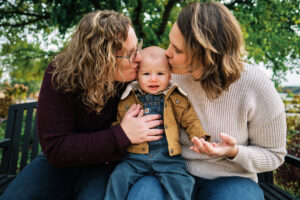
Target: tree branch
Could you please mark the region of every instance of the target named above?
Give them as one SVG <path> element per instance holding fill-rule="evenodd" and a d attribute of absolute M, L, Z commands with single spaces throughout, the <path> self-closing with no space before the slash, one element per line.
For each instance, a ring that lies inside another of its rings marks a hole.
<path fill-rule="evenodd" d="M 0 24 L 0 26 L 5 27 L 11 27 L 15 28 L 24 26 L 35 23 L 41 20 L 41 18 L 37 18 L 35 19 L 26 21 L 14 24 L 8 23 L 4 23 Z"/>
<path fill-rule="evenodd" d="M 165 7 L 164 13 L 163 14 L 162 21 L 157 31 L 156 32 L 157 35 L 160 39 L 160 37 L 164 32 L 170 15 L 171 11 L 175 4 L 179 2 L 178 0 L 169 0 L 166 6 Z"/>
<path fill-rule="evenodd" d="M 100 10 L 101 8 L 100 1 L 96 0 L 92 0 L 92 3 L 93 5 L 96 10 Z"/>
<path fill-rule="evenodd" d="M 1 15 L 14 16 L 15 14 L 20 15 L 22 15 L 30 17 L 35 17 L 41 19 L 49 19 L 50 17 L 50 13 L 46 12 L 40 13 L 34 13 L 26 11 L 24 11 L 20 10 L 20 7 L 22 7 L 22 3 L 15 5 L 8 1 L 5 2 L 11 7 L 9 8 L 8 6 L 8 10 L 2 9 L 1 8 L 0 13 Z"/>
<path fill-rule="evenodd" d="M 48 18 L 50 17 L 50 13 L 45 13 L 45 15 L 44 15 L 33 13 L 22 12 L 18 10 L 6 11 L 8 10 L 0 10 L 0 14 L 8 15 L 12 15 L 16 14 L 28 16 L 33 17 L 44 18 Z"/>
<path fill-rule="evenodd" d="M 136 14 L 133 17 L 132 22 L 135 27 L 135 29 L 137 33 L 138 37 L 143 38 L 144 34 L 142 30 L 143 30 L 143 25 L 144 24 L 140 23 L 140 19 L 141 13 L 143 9 L 143 5 L 141 0 L 136 1 L 138 2 L 137 8 L 136 6 L 133 12 L 134 13 Z"/>

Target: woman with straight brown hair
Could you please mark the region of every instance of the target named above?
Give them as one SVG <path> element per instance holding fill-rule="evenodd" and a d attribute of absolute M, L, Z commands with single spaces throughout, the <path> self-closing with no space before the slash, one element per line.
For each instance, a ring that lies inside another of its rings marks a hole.
<path fill-rule="evenodd" d="M 169 34 L 170 44 L 166 52 L 173 73 L 172 80 L 178 84 L 187 94 L 196 111 L 205 131 L 211 134 L 211 141 L 207 142 L 202 139 L 194 138 L 190 141 L 186 134 L 181 134 L 182 154 L 187 164 L 187 171 L 195 177 L 195 184 L 193 198 L 200 200 L 227 200 L 236 199 L 253 200 L 264 199 L 263 193 L 258 184 L 257 173 L 274 170 L 283 163 L 286 152 L 286 130 L 285 111 L 283 103 L 269 78 L 260 70 L 243 62 L 242 57 L 244 50 L 242 33 L 238 22 L 230 11 L 223 4 L 216 2 L 209 2 L 203 3 L 195 2 L 189 4 L 179 15 Z M 138 191 L 133 188 L 131 192 L 138 196 Z M 155 192 L 157 188 L 151 187 L 151 191 Z"/>
<path fill-rule="evenodd" d="M 159 115 L 152 115 L 142 116 L 139 105 L 132 105 L 120 123 L 114 126 L 110 126 L 116 119 L 117 106 L 121 95 L 126 87 L 127 83 L 135 79 L 137 75 L 137 68 L 141 59 L 140 51 L 141 46 L 132 27 L 130 19 L 119 13 L 105 10 L 106 11 L 95 11 L 84 16 L 80 22 L 67 48 L 55 57 L 54 61 L 48 66 L 45 73 L 39 96 L 37 111 L 37 125 L 39 138 L 43 153 L 22 170 L 15 180 L 10 184 L 1 198 L 7 200 L 14 199 L 18 200 L 49 199 L 103 199 L 108 179 L 115 165 L 121 158 L 127 147 L 134 144 L 161 139 L 162 129 L 150 129 L 162 123 Z M 155 180 L 150 178 L 145 180 Z"/>
<path fill-rule="evenodd" d="M 274 170 L 284 162 L 286 139 L 286 130 L 285 111 L 283 103 L 269 78 L 261 71 L 244 63 L 242 57 L 244 50 L 242 33 L 238 22 L 233 15 L 225 6 L 218 2 L 197 3 L 195 2 L 188 5 L 180 14 L 169 35 L 170 45 L 166 53 L 172 66 L 173 73 L 182 75 L 174 75 L 173 81 L 179 84 L 187 93 L 203 125 L 204 130 L 212 134 L 211 143 L 198 138 L 189 141 L 185 134 L 181 134 L 181 142 L 183 146 L 183 156 L 187 162 L 187 170 L 196 178 L 195 191 L 195 199 L 212 199 L 216 200 L 235 199 L 264 199 L 262 191 L 257 183 L 257 173 Z"/>

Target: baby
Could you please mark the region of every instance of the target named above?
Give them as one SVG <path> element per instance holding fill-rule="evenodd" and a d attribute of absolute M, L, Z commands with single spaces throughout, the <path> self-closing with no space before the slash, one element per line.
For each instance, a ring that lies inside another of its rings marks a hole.
<path fill-rule="evenodd" d="M 107 200 L 126 199 L 130 188 L 137 180 L 144 176 L 151 174 L 156 176 L 163 186 L 169 199 L 191 199 L 191 195 L 194 185 L 194 178 L 186 172 L 185 162 L 181 156 L 181 147 L 179 143 L 179 131 L 180 127 L 185 129 L 191 139 L 195 136 L 201 138 L 209 139 L 210 137 L 202 128 L 201 124 L 194 110 L 185 93 L 176 85 L 171 82 L 171 73 L 169 64 L 164 51 L 161 47 L 152 46 L 142 50 L 142 62 L 140 63 L 137 80 L 129 84 L 123 94 L 119 103 L 117 119 L 119 123 L 131 104 L 141 104 L 144 111 L 144 115 L 151 114 L 160 114 L 164 120 L 164 124 L 157 127 L 165 130 L 162 139 L 145 143 L 137 144 L 132 145 L 127 149 L 128 153 L 112 173 L 108 184 L 105 199 Z"/>

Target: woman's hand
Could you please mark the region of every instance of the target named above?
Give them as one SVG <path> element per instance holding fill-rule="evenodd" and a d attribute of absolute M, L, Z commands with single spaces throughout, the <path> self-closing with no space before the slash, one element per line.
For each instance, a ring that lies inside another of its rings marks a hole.
<path fill-rule="evenodd" d="M 194 145 L 189 148 L 199 154 L 206 154 L 213 157 L 226 156 L 229 158 L 233 158 L 237 155 L 238 151 L 238 147 L 236 143 L 236 139 L 224 133 L 220 133 L 220 137 L 222 141 L 221 143 L 214 143 L 206 142 L 203 138 L 193 137 L 191 141 Z"/>
<path fill-rule="evenodd" d="M 120 124 L 122 128 L 131 142 L 132 144 L 136 144 L 141 143 L 147 141 L 153 141 L 158 140 L 162 138 L 161 134 L 163 133 L 163 129 L 151 129 L 163 123 L 163 121 L 161 120 L 157 120 L 162 116 L 158 115 L 149 115 L 143 116 L 143 110 L 141 110 L 141 106 L 139 105 L 133 104 L 128 110 L 125 114 Z"/>

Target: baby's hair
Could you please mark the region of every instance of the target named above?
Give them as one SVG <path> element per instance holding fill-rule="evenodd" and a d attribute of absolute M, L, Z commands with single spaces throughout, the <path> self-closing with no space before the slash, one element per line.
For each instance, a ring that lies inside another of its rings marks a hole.
<path fill-rule="evenodd" d="M 144 48 L 141 53 L 144 54 L 146 53 L 149 56 L 154 58 L 162 55 L 165 55 L 165 50 L 163 48 L 156 46 L 149 46 L 151 47 Z"/>
<path fill-rule="evenodd" d="M 149 46 L 151 47 L 144 48 L 141 53 L 142 57 L 141 65 L 142 63 L 143 65 L 143 61 L 148 60 L 152 60 L 152 61 L 154 60 L 161 59 L 165 61 L 167 64 L 168 62 L 167 58 L 165 54 L 165 50 L 163 48 L 156 46 Z"/>

